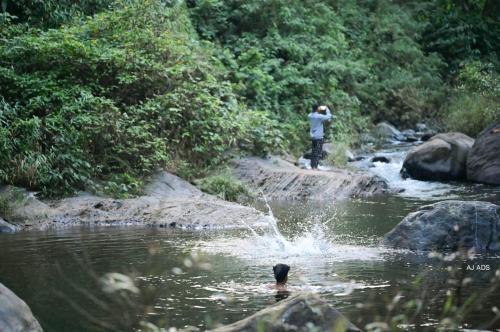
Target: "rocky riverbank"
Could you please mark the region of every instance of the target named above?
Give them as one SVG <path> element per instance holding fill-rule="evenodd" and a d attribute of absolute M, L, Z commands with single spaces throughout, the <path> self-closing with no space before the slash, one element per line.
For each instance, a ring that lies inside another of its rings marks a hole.
<path fill-rule="evenodd" d="M 222 200 L 214 196 L 205 194 L 189 183 L 167 172 L 159 172 L 145 190 L 145 196 L 128 199 L 117 199 L 107 198 L 90 195 L 84 195 L 55 201 L 43 202 L 28 193 L 24 193 L 19 203 L 15 203 L 8 217 L 4 217 L 2 228 L 11 232 L 23 229 L 42 229 L 53 227 L 80 225 L 100 226 L 119 225 L 146 225 L 162 227 L 189 229 L 197 229 L 243 227 L 247 225 L 262 225 L 266 223 L 265 215 L 253 208 Z"/>
<path fill-rule="evenodd" d="M 354 171 L 338 168 L 334 168 L 324 171 L 314 171 L 299 168 L 290 162 L 275 156 L 267 158 L 248 157 L 234 160 L 233 163 L 235 176 L 239 179 L 255 189 L 260 191 L 269 198 L 275 200 L 314 200 L 335 201 L 348 198 L 365 197 L 390 193 L 391 191 L 384 180 L 379 177 L 360 171 Z"/>

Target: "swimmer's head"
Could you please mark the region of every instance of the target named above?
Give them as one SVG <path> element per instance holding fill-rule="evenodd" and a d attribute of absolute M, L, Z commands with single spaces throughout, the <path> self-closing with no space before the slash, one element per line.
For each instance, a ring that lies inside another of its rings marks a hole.
<path fill-rule="evenodd" d="M 286 283 L 287 279 L 287 276 L 290 269 L 290 266 L 285 264 L 278 264 L 273 267 L 273 269 L 274 275 L 277 283 L 279 284 L 283 284 Z"/>

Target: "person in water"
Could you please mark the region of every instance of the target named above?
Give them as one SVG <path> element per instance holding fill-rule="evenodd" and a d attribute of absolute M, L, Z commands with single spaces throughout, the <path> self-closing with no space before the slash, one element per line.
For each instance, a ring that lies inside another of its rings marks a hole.
<path fill-rule="evenodd" d="M 285 264 L 278 264 L 273 267 L 273 271 L 275 279 L 276 279 L 276 283 L 274 287 L 277 291 L 275 295 L 276 302 L 287 298 L 290 294 L 290 293 L 286 288 L 286 283 L 288 279 L 288 273 L 290 269 L 290 266 Z"/>
<path fill-rule="evenodd" d="M 319 161 L 322 155 L 322 151 L 324 135 L 324 129 L 323 122 L 331 120 L 332 116 L 330 109 L 326 106 L 313 105 L 312 112 L 308 115 L 310 123 L 310 136 L 312 141 L 312 145 L 311 168 L 316 171 L 318 168 Z"/>
<path fill-rule="evenodd" d="M 276 287 L 277 289 L 286 287 L 286 283 L 288 279 L 288 273 L 290 269 L 290 266 L 286 264 L 278 264 L 273 267 L 274 276 L 276 280 Z"/>

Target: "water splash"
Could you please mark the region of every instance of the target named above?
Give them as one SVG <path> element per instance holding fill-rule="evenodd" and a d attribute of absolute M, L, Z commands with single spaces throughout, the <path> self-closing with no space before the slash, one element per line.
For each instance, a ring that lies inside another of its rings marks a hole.
<path fill-rule="evenodd" d="M 319 220 L 315 219 L 304 221 L 304 230 L 296 236 L 288 238 L 281 232 L 278 226 L 278 221 L 274 216 L 272 209 L 264 197 L 268 213 L 266 217 L 269 227 L 264 229 L 254 229 L 250 227 L 250 236 L 243 236 L 239 234 L 234 237 L 217 238 L 209 241 L 199 241 L 195 249 L 210 253 L 230 255 L 259 264 L 268 265 L 276 261 L 294 263 L 299 262 L 303 265 L 327 264 L 333 261 L 337 262 L 355 260 L 384 260 L 384 254 L 396 252 L 395 250 L 381 247 L 370 247 L 335 243 L 328 237 L 324 226 Z"/>

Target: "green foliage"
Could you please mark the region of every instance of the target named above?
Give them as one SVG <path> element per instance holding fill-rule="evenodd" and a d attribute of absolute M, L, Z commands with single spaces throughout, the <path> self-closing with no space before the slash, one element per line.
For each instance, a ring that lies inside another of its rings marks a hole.
<path fill-rule="evenodd" d="M 0 181 L 41 191 L 46 196 L 68 195 L 83 189 L 120 196 L 139 194 L 143 178 L 156 169 L 165 167 L 188 179 L 199 177 L 209 167 L 223 163 L 235 153 L 243 152 L 262 156 L 274 151 L 300 152 L 309 141 L 307 115 L 313 103 L 328 104 L 336 117 L 326 132 L 333 141 L 356 146 L 360 134 L 374 121 L 386 120 L 399 125 L 407 125 L 437 115 L 444 117 L 450 127 L 474 133 L 487 122 L 498 119 L 498 59 L 498 19 L 486 9 L 496 7 L 492 0 L 453 0 L 396 2 L 388 0 L 289 1 L 283 0 L 199 0 L 177 1 L 155 0 L 86 0 L 82 1 L 0 0 L 0 148 Z M 441 77 L 451 80 L 454 86 L 451 101 L 444 112 L 437 113 L 449 88 Z M 464 67 L 459 76 L 457 69 L 477 58 L 493 65 L 491 69 Z"/>
<path fill-rule="evenodd" d="M 82 18 L 86 15 L 92 15 L 108 7 L 114 0 L 83 0 L 78 1 L 64 0 L 0 0 L 0 12 L 6 12 L 15 16 L 17 22 L 26 22 L 32 25 L 43 27 L 56 27 L 68 21 L 72 20 L 76 17 Z"/>
<path fill-rule="evenodd" d="M 11 209 L 12 209 L 8 198 L 4 195 L 0 195 L 0 217 L 4 218 L 8 218 L 8 217 L 11 213 Z"/>
<path fill-rule="evenodd" d="M 359 103 L 358 99 L 349 89 L 353 82 L 364 79 L 367 74 L 359 63 L 352 61 L 341 20 L 332 6 L 325 2 L 310 2 L 275 0 L 243 2 L 238 0 L 224 1 L 203 0 L 195 2 L 190 12 L 196 27 L 202 37 L 220 44 L 225 48 L 218 56 L 224 64 L 232 69 L 233 73 L 230 78 L 235 85 L 238 93 L 252 109 L 265 110 L 274 114 L 283 124 L 289 126 L 281 129 L 289 147 L 302 146 L 307 139 L 308 130 L 304 121 L 306 114 L 310 111 L 311 105 L 319 101 L 330 104 L 333 111 L 340 109 L 345 113 L 356 114 Z M 337 121 L 345 122 L 340 116 Z"/>
<path fill-rule="evenodd" d="M 209 176 L 199 180 L 199 186 L 202 191 L 215 195 L 225 200 L 232 201 L 236 201 L 240 198 L 245 197 L 250 197 L 251 194 L 248 188 L 242 183 L 234 177 L 229 170 L 226 170 L 217 174 Z"/>
<path fill-rule="evenodd" d="M 145 1 L 130 1 L 77 23 L 45 31 L 33 29 L 21 30 L 19 26 L 4 21 L 9 37 L 0 40 L 0 83 L 2 87 L 2 98 L 0 102 L 0 142 L 5 152 L 0 157 L 0 181 L 43 191 L 44 196 L 70 195 L 76 190 L 88 189 L 107 192 L 135 192 L 140 179 L 158 167 L 164 166 L 172 159 L 188 160 L 195 168 L 222 161 L 226 151 L 243 139 L 252 142 L 254 127 L 272 128 L 276 124 L 266 117 L 250 116 L 239 102 L 229 82 L 225 81 L 226 69 L 213 57 L 213 46 L 206 42 L 201 43 L 195 38 L 183 5 L 168 7 L 156 0 Z M 249 130 L 244 124 L 255 126 Z"/>
<path fill-rule="evenodd" d="M 480 62 L 472 62 L 463 67 L 459 74 L 458 78 L 460 83 L 453 91 L 450 101 L 445 107 L 444 112 L 445 112 L 444 121 L 448 130 L 462 132 L 474 137 L 485 128 L 496 121 L 500 121 L 500 78 L 498 74 L 494 69 L 492 64 L 484 64 Z"/>
<path fill-rule="evenodd" d="M 389 1 L 362 1 L 344 0 L 337 3 L 269 0 L 260 2 L 222 1 L 204 0 L 196 2 L 191 12 L 198 31 L 203 37 L 220 43 L 233 54 L 232 58 L 225 52 L 223 57 L 235 71 L 232 80 L 243 88 L 239 92 L 248 100 L 251 107 L 274 110 L 288 121 L 305 112 L 316 101 L 328 102 L 334 111 L 340 109 L 351 117 L 358 114 L 370 115 L 377 120 L 385 119 L 395 123 L 409 123 L 432 115 L 443 93 L 442 82 L 437 72 L 443 65 L 437 56 L 425 54 L 417 40 L 425 26 L 413 18 L 411 11 Z M 339 117 L 340 126 L 347 126 L 349 122 Z"/>
<path fill-rule="evenodd" d="M 328 154 L 326 160 L 328 164 L 333 166 L 342 167 L 346 166 L 348 162 L 348 156 L 347 154 L 351 145 L 351 143 L 347 141 L 335 141 L 334 145 L 334 149 L 333 152 Z"/>
<path fill-rule="evenodd" d="M 463 63 L 473 60 L 480 60 L 495 64 L 498 70 L 500 63 L 500 14 L 500 7 L 497 0 L 439 0 L 437 1 L 424 1 L 418 8 L 418 16 L 421 21 L 426 23 L 426 28 L 422 37 L 422 43 L 427 51 L 439 53 L 448 64 L 446 75 L 453 77 L 459 72 Z"/>
<path fill-rule="evenodd" d="M 13 187 L 5 187 L 0 190 L 0 217 L 7 219 L 11 216 L 13 209 L 18 205 L 22 204 L 25 198 L 23 191 L 21 189 Z"/>
<path fill-rule="evenodd" d="M 390 1 L 363 0 L 363 1 L 343 0 L 338 3 L 339 15 L 343 18 L 347 36 L 352 48 L 352 55 L 361 70 L 365 72 L 363 81 L 358 80 L 351 83 L 351 89 L 358 97 L 365 113 L 371 114 L 376 122 L 384 120 L 400 125 L 412 125 L 417 121 L 433 116 L 444 94 L 443 83 L 438 72 L 445 66 L 437 55 L 424 52 L 418 41 L 426 25 L 414 18 L 412 9 Z"/>

